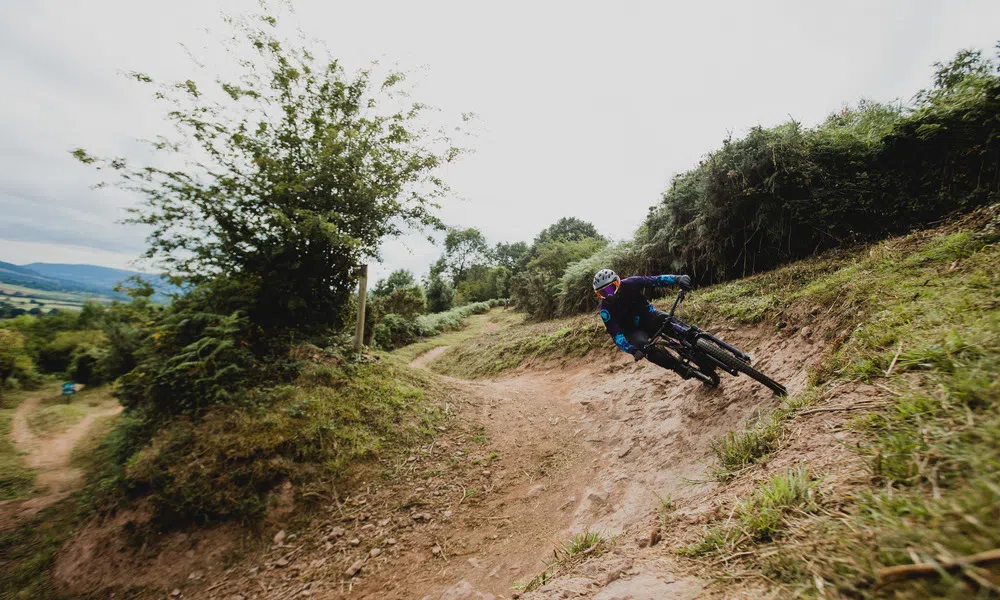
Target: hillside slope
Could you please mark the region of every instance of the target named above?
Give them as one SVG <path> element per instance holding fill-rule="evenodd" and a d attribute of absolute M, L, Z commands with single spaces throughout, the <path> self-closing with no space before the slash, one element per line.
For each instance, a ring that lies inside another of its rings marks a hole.
<path fill-rule="evenodd" d="M 590 530 L 615 537 L 581 557 L 563 556 L 534 578 L 529 598 L 595 597 L 671 598 L 688 596 L 671 586 L 694 577 L 707 587 L 702 593 L 726 597 L 960 597 L 990 589 L 987 552 L 1000 546 L 1000 448 L 995 444 L 1000 427 L 1000 211 L 996 205 L 941 228 L 818 257 L 769 273 L 696 292 L 686 316 L 754 354 L 763 370 L 788 383 L 792 396 L 780 405 L 748 381 L 725 379 L 721 390 L 708 391 L 614 354 L 596 318 L 589 316 L 485 334 L 444 354 L 429 365 L 440 372 L 478 376 L 551 366 L 553 357 L 572 369 L 582 355 L 590 366 L 568 396 L 608 421 L 595 482 L 611 495 L 608 511 L 582 515 L 566 533 Z M 964 557 L 976 562 L 942 578 L 932 565 L 957 564 Z"/>
<path fill-rule="evenodd" d="M 1000 207 L 994 206 L 937 229 L 804 261 L 766 274 L 694 292 L 682 315 L 751 353 L 760 369 L 786 384 L 792 395 L 782 400 L 749 379 L 725 377 L 720 388 L 711 390 L 613 350 L 595 315 L 542 323 L 521 323 L 498 311 L 476 320 L 474 332 L 449 338 L 451 349 L 424 342 L 434 353 L 416 357 L 407 349 L 380 357 L 378 373 L 406 374 L 432 393 L 423 430 L 402 452 L 377 453 L 346 482 L 326 481 L 318 469 L 292 479 L 255 531 L 193 528 L 165 534 L 138 549 L 128 546 L 135 512 L 95 518 L 57 554 L 53 575 L 60 593 L 99 595 L 123 590 L 138 597 L 227 598 L 391 598 L 470 599 L 586 597 L 599 600 L 722 597 L 989 597 L 991 572 L 974 564 L 950 568 L 950 562 L 1000 547 L 1000 383 Z M 228 469 L 229 458 L 178 445 L 199 459 L 177 458 L 178 467 Z M 340 394 L 314 400 L 319 416 L 346 410 L 356 392 L 340 387 Z M 946 565 L 954 576 L 919 570 L 916 579 L 884 569 L 916 563 Z M 289 434 L 308 431 L 296 424 L 304 405 L 292 398 L 280 417 Z M 228 425 L 215 435 L 243 438 Z"/>

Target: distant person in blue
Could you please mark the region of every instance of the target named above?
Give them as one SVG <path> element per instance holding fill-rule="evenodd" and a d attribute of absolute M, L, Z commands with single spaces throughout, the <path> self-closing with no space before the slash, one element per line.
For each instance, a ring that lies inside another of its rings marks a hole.
<path fill-rule="evenodd" d="M 669 350 L 657 347 L 645 348 L 651 337 L 657 332 L 669 316 L 658 310 L 643 296 L 642 289 L 676 285 L 685 290 L 692 289 L 691 278 L 687 275 L 636 276 L 622 279 L 611 269 L 603 269 L 597 273 L 593 281 L 593 287 L 600 301 L 599 312 L 608 332 L 619 349 L 633 355 L 636 361 L 646 358 L 655 364 L 676 372 L 685 379 L 692 377 L 692 368 L 680 362 Z"/>

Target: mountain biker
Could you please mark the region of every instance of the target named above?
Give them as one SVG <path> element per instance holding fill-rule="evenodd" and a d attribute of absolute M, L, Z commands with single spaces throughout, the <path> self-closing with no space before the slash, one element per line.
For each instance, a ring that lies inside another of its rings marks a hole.
<path fill-rule="evenodd" d="M 636 361 L 646 358 L 655 364 L 677 372 L 684 380 L 692 377 L 692 368 L 682 363 L 668 350 L 654 346 L 647 348 L 648 341 L 663 325 L 669 315 L 656 309 L 642 294 L 642 289 L 664 287 L 675 284 L 684 290 L 690 290 L 692 286 L 691 278 L 687 275 L 632 276 L 623 280 L 611 269 L 601 269 L 594 278 L 592 287 L 600 300 L 599 312 L 608 332 L 621 351 L 632 354 Z"/>

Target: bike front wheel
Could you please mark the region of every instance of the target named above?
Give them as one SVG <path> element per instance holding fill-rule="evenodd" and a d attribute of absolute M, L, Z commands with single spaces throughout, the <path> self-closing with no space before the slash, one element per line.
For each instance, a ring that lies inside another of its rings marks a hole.
<path fill-rule="evenodd" d="M 782 385 L 735 356 L 709 340 L 700 337 L 695 343 L 696 348 L 729 368 L 745 374 L 772 390 L 776 395 L 787 396 L 787 389 Z"/>

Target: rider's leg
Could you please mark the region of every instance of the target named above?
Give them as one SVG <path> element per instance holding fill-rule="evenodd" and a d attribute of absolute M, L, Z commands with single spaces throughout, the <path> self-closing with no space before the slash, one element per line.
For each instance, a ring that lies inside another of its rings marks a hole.
<path fill-rule="evenodd" d="M 650 361 L 662 367 L 673 370 L 686 379 L 692 377 L 692 368 L 682 362 L 670 352 L 666 350 L 653 348 L 648 357 Z M 638 324 L 640 329 L 646 332 L 651 336 L 660 330 L 669 317 L 667 313 L 657 310 L 651 305 L 649 305 L 650 310 L 641 316 Z"/>
<path fill-rule="evenodd" d="M 686 379 L 691 377 L 691 368 L 681 363 L 670 351 L 655 347 L 646 349 L 646 358 L 657 365 L 667 369 L 673 370 Z M 631 344 L 639 348 L 645 348 L 649 341 L 651 334 L 644 328 L 641 327 L 626 334 Z M 640 325 L 645 324 L 640 321 Z"/>
<path fill-rule="evenodd" d="M 659 348 L 650 348 L 646 356 L 648 360 L 661 367 L 675 371 L 683 378 L 688 380 L 692 375 L 692 369 L 680 361 L 669 351 Z"/>

